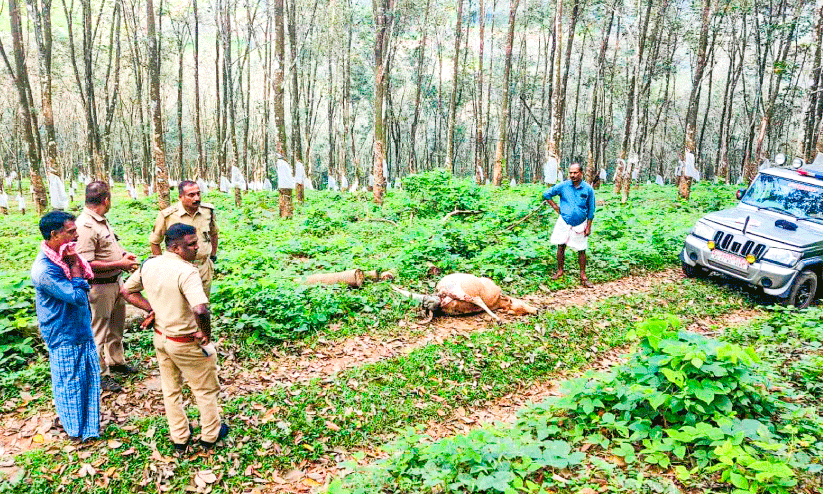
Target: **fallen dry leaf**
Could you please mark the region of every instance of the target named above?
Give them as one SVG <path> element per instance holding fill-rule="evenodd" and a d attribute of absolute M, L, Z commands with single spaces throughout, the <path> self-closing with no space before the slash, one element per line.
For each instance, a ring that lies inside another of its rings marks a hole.
<path fill-rule="evenodd" d="M 97 473 L 95 469 L 91 464 L 85 463 L 83 464 L 82 464 L 81 468 L 78 473 L 77 476 L 81 478 L 88 476 L 93 476 Z"/>
<path fill-rule="evenodd" d="M 202 489 L 208 485 L 213 483 L 217 481 L 217 476 L 210 470 L 202 470 L 197 472 L 195 476 L 194 481 L 197 486 Z"/>
<path fill-rule="evenodd" d="M 109 439 L 107 443 L 107 447 L 110 449 L 117 449 L 121 447 L 123 443 L 115 439 Z"/>

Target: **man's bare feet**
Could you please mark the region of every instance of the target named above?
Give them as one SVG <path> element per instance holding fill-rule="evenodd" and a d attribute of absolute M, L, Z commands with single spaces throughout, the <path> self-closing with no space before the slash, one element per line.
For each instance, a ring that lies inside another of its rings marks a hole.
<path fill-rule="evenodd" d="M 564 271 L 561 270 L 554 274 L 551 279 L 553 280 L 557 280 L 563 277 L 564 275 Z"/>
<path fill-rule="evenodd" d="M 586 278 L 581 278 L 581 285 L 586 288 L 592 288 L 595 286 Z"/>

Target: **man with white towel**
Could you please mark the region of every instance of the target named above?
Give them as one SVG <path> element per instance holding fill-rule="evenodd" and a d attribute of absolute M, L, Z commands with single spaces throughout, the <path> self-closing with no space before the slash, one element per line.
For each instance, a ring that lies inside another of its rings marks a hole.
<path fill-rule="evenodd" d="M 566 247 L 578 252 L 581 284 L 588 289 L 593 287 L 586 275 L 586 250 L 596 207 L 593 187 L 583 181 L 582 167 L 577 163 L 573 163 L 568 170 L 569 179 L 555 185 L 543 194 L 543 198 L 559 215 L 550 239 L 551 243 L 558 246 L 557 254 L 558 270 L 552 279 L 559 279 L 564 275 L 565 255 Z M 556 196 L 560 196 L 559 205 L 552 199 Z"/>

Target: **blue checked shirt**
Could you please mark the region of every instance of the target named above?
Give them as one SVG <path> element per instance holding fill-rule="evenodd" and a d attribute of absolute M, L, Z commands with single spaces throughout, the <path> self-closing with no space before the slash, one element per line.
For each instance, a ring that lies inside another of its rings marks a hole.
<path fill-rule="evenodd" d="M 39 252 L 32 266 L 31 276 L 36 292 L 35 298 L 37 315 L 41 334 L 50 351 L 68 345 L 79 345 L 94 339 L 91 327 L 91 317 L 88 299 L 89 285 L 83 278 L 67 279 L 62 269 Z"/>
<path fill-rule="evenodd" d="M 592 220 L 596 209 L 594 191 L 590 185 L 584 181 L 577 187 L 574 186 L 571 180 L 566 180 L 555 185 L 547 191 L 543 193 L 543 199 L 548 200 L 558 195 L 560 196 L 559 206 L 560 210 L 560 215 L 567 224 L 573 227 L 579 225 L 587 220 Z"/>

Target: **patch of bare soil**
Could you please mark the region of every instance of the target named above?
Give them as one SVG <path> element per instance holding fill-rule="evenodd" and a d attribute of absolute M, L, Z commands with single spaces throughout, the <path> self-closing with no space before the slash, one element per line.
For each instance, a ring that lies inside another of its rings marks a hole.
<path fill-rule="evenodd" d="M 393 333 L 378 335 L 362 335 L 339 341 L 328 341 L 321 338 L 313 348 L 307 347 L 291 354 L 274 350 L 271 359 L 251 363 L 237 360 L 232 353 L 221 359 L 219 374 L 222 385 L 221 401 L 244 395 L 258 393 L 275 386 L 291 386 L 304 384 L 319 377 L 329 384 L 342 372 L 355 367 L 406 354 L 432 343 L 438 344 L 458 335 L 465 335 L 491 327 L 494 323 L 488 315 L 482 314 L 458 317 L 438 317 L 430 325 L 422 326 L 413 322 L 401 321 Z M 628 277 L 597 285 L 592 290 L 581 287 L 536 294 L 523 298 L 542 310 L 554 310 L 572 306 L 589 304 L 611 297 L 650 291 L 657 286 L 682 279 L 682 274 L 676 269 Z M 152 358 L 144 362 L 132 362 L 137 366 L 149 370 L 146 379 L 125 384 L 122 393 L 103 392 L 101 430 L 110 423 L 125 424 L 134 417 L 156 416 L 164 413 L 156 360 Z M 42 442 L 34 441 L 32 431 L 42 427 L 41 418 L 53 413 L 53 408 L 47 408 L 46 413 L 23 419 L 20 413 L 28 408 L 22 404 L 17 410 L 0 416 L 0 456 L 17 453 L 66 439 L 65 434 L 54 428 L 47 430 Z M 137 321 L 143 317 L 142 311 L 130 307 L 127 316 L 128 320 Z M 501 313 L 504 324 L 519 318 Z"/>
<path fill-rule="evenodd" d="M 451 415 L 441 420 L 431 420 L 426 423 L 422 433 L 435 440 L 454 435 L 465 434 L 474 429 L 497 423 L 513 423 L 520 409 L 541 402 L 552 396 L 559 396 L 563 381 L 580 376 L 589 371 L 607 371 L 617 365 L 625 363 L 630 355 L 632 345 L 624 345 L 601 353 L 588 365 L 582 369 L 568 373 L 562 371 L 550 379 L 523 386 L 500 398 L 471 409 L 460 407 L 453 410 Z M 374 447 L 355 451 L 335 451 L 332 456 L 311 464 L 305 462 L 285 477 L 276 477 L 275 482 L 258 492 L 275 492 L 304 493 L 317 492 L 321 486 L 326 486 L 335 477 L 345 473 L 339 464 L 344 461 L 354 461 L 353 452 L 365 454 L 359 463 L 364 464 L 386 456 L 384 452 Z M 742 309 L 714 318 L 698 318 L 685 329 L 709 336 L 719 334 L 725 327 L 743 325 L 765 313 L 760 309 Z"/>

